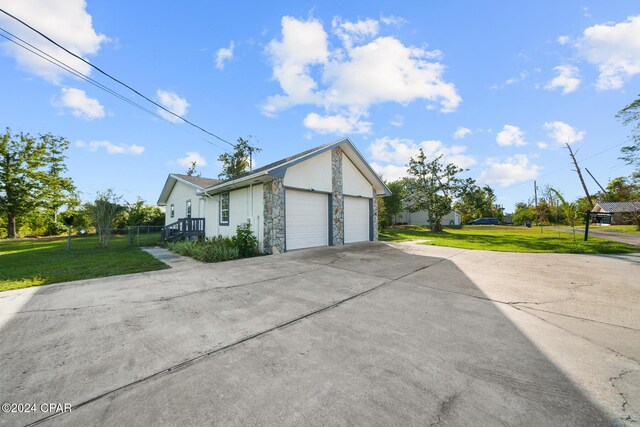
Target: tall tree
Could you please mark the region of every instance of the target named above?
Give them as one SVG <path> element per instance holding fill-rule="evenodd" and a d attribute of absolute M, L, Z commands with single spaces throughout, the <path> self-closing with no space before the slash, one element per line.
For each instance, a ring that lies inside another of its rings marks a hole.
<path fill-rule="evenodd" d="M 36 208 L 48 209 L 55 215 L 59 208 L 73 199 L 75 188 L 71 179 L 62 175 L 67 171 L 64 152 L 69 147 L 69 141 L 62 137 L 47 134 L 34 137 L 27 133 L 12 134 L 8 127 L 0 139 L 0 214 L 7 218 L 7 233 L 10 238 L 16 237 L 16 220 Z"/>
<path fill-rule="evenodd" d="M 513 223 L 519 225 L 523 225 L 526 221 L 532 222 L 535 216 L 534 206 L 533 208 L 530 203 L 522 202 L 518 202 L 515 206 L 515 211 L 512 217 Z"/>
<path fill-rule="evenodd" d="M 195 161 L 191 162 L 191 165 L 186 172 L 186 175 L 191 176 L 195 176 L 199 177 L 201 176 L 200 172 L 198 172 L 196 171 L 197 163 L 198 162 Z"/>
<path fill-rule="evenodd" d="M 632 179 L 625 177 L 618 177 L 610 181 L 607 185 L 607 201 L 614 202 L 631 202 L 640 201 L 640 183 L 637 183 Z"/>
<path fill-rule="evenodd" d="M 250 145 L 248 140 L 246 140 L 240 137 L 234 147 L 234 151 L 230 153 L 224 153 L 219 156 L 218 159 L 223 165 L 219 178 L 224 179 L 230 179 L 243 174 L 249 171 L 251 167 L 252 157 L 254 153 L 259 153 L 261 149 Z"/>
<path fill-rule="evenodd" d="M 403 208 L 403 200 L 405 188 L 405 183 L 403 179 L 387 183 L 387 187 L 388 187 L 392 194 L 384 198 L 385 207 L 388 218 L 390 224 L 394 224 L 395 216 L 401 212 Z"/>
<path fill-rule="evenodd" d="M 619 158 L 630 164 L 635 164 L 639 171 L 640 169 L 640 98 L 638 98 L 618 112 L 616 116 L 624 125 L 632 125 L 631 136 L 631 144 L 623 147 L 621 149 L 622 156 Z"/>
<path fill-rule="evenodd" d="M 99 239 L 100 245 L 103 247 L 107 247 L 110 238 L 113 233 L 113 229 L 117 216 L 124 211 L 123 201 L 123 197 L 117 194 L 112 189 L 108 189 L 97 193 L 93 206 L 93 217 L 96 225 L 96 229 Z"/>
<path fill-rule="evenodd" d="M 451 211 L 453 200 L 463 194 L 474 181 L 470 179 L 461 179 L 458 175 L 465 170 L 450 163 L 444 165 L 441 155 L 428 162 L 422 148 L 414 158 L 410 158 L 408 172 L 409 176 L 406 180 L 405 195 L 406 204 L 411 212 L 423 210 L 427 211 L 432 230 L 438 232 L 442 230 L 441 218 Z"/>
<path fill-rule="evenodd" d="M 469 184 L 463 193 L 459 195 L 458 200 L 454 203 L 454 208 L 460 212 L 462 222 L 466 223 L 474 219 L 485 217 L 502 217 L 502 210 L 495 204 L 496 198 L 494 190 L 489 186 L 480 187 L 471 182 Z"/>

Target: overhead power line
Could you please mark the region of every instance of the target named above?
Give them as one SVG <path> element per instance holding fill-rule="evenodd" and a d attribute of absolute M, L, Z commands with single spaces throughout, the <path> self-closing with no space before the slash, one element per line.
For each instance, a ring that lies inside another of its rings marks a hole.
<path fill-rule="evenodd" d="M 34 27 L 8 12 L 0 7 L 0 12 L 6 15 L 25 26 L 65 52 L 88 65 L 103 75 L 126 88 L 167 113 L 183 121 L 193 127 L 229 145 L 234 146 L 234 144 L 183 117 L 171 111 L 152 99 L 146 96 L 137 90 L 93 64 L 78 55 L 74 53 Z M 7 34 L 11 34 L 9 32 L 3 29 Z M 59 62 L 63 61 L 55 60 Z"/>
<path fill-rule="evenodd" d="M 163 118 L 156 113 L 135 102 L 97 81 L 86 75 L 74 68 L 48 54 L 37 47 L 16 36 L 8 31 L 0 27 L 0 30 L 12 37 L 8 37 L 2 33 L 0 36 L 22 48 L 60 68 L 93 85 L 134 106 L 161 119 Z"/>

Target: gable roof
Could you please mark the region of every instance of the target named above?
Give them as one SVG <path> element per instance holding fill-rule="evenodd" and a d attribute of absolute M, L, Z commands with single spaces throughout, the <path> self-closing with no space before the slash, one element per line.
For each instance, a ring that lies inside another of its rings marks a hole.
<path fill-rule="evenodd" d="M 622 212 L 620 213 L 629 212 L 633 212 L 640 211 L 640 202 L 598 202 L 594 208 L 594 212 L 597 207 L 600 208 L 599 212 L 606 212 L 615 213 Z"/>
<path fill-rule="evenodd" d="M 162 206 L 166 206 L 166 203 L 176 183 L 179 182 L 194 188 L 196 192 L 197 192 L 221 182 L 221 180 L 196 176 L 192 176 L 181 174 L 169 174 L 158 200 L 157 205 Z"/>
<path fill-rule="evenodd" d="M 192 184 L 200 188 L 205 188 L 216 184 L 222 182 L 222 180 L 202 177 L 198 176 L 192 176 L 181 174 L 170 174 L 174 177 Z"/>
<path fill-rule="evenodd" d="M 341 147 L 344 153 L 351 161 L 360 172 L 372 185 L 375 188 L 378 195 L 391 195 L 390 191 L 376 172 L 371 167 L 348 137 L 346 137 L 330 143 L 321 145 L 311 149 L 285 158 L 258 168 L 252 171 L 238 176 L 212 185 L 204 189 L 202 192 L 211 195 L 218 194 L 233 189 L 272 180 L 276 178 L 283 178 L 287 168 L 315 156 L 337 147 Z"/>

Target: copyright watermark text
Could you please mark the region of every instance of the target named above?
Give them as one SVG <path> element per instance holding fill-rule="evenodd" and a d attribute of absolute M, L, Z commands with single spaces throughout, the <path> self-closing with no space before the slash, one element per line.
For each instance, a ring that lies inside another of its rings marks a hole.
<path fill-rule="evenodd" d="M 3 403 L 1 406 L 2 413 L 38 413 L 53 414 L 58 413 L 71 412 L 71 403 L 56 403 L 52 402 L 44 403 L 35 403 L 25 402 L 23 403 Z"/>

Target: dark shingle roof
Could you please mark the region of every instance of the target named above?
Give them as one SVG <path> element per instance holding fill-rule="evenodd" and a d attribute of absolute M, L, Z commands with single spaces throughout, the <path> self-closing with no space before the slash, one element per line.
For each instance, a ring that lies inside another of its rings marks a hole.
<path fill-rule="evenodd" d="M 171 174 L 183 180 L 191 183 L 201 188 L 206 188 L 217 184 L 222 182 L 221 180 L 209 178 L 205 178 L 197 176 L 192 176 L 181 174 L 175 174 L 175 173 Z"/>
<path fill-rule="evenodd" d="M 599 202 L 598 204 L 601 208 L 603 212 L 609 212 L 613 213 L 618 212 L 631 212 L 640 211 L 640 202 Z"/>

